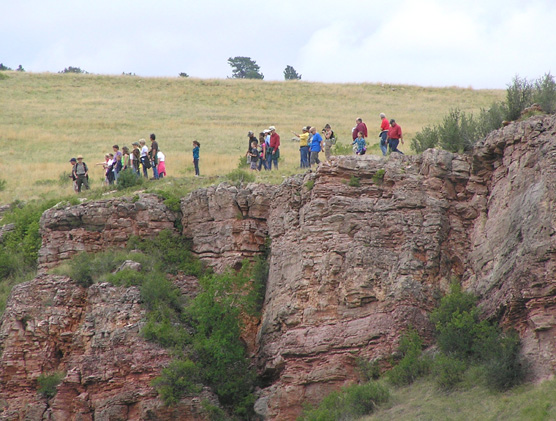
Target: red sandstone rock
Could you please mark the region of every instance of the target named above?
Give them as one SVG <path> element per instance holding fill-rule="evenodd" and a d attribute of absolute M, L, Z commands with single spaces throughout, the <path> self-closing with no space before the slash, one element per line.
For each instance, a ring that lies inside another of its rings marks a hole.
<path fill-rule="evenodd" d="M 484 315 L 520 331 L 526 356 L 531 360 L 533 380 L 552 376 L 556 367 L 556 258 L 556 192 L 556 116 L 538 116 L 492 133 L 467 156 L 431 149 L 419 156 L 391 155 L 388 159 L 372 156 L 334 157 L 330 166 L 323 166 L 316 172 L 290 178 L 278 187 L 250 185 L 244 188 L 225 185 L 198 190 L 181 200 L 183 234 L 192 239 L 193 251 L 217 270 L 237 265 L 245 258 L 256 256 L 271 237 L 270 272 L 261 324 L 251 321 L 245 335 L 264 381 L 255 408 L 266 419 L 286 420 L 297 418 L 303 402 L 317 402 L 329 391 L 356 380 L 355 356 L 376 359 L 388 357 L 396 348 L 401 333 L 411 324 L 429 341 L 433 332 L 427 316 L 454 276 L 479 296 Z M 87 292 L 77 287 L 59 286 L 62 305 L 49 306 L 56 295 L 46 283 L 61 280 L 41 278 L 14 290 L 0 333 L 4 353 L 0 362 L 0 380 L 10 386 L 0 396 L 12 418 L 59 411 L 78 420 L 96 416 L 131 419 L 157 405 L 147 381 L 168 361 L 165 351 L 147 348 L 137 362 L 125 352 L 138 341 L 136 328 L 126 330 L 121 317 L 139 325 L 142 311 L 131 302 L 107 318 L 98 299 L 114 291 L 133 298 L 133 292 L 99 285 Z M 155 230 L 173 225 L 173 215 L 154 197 L 134 203 L 126 198 L 100 202 L 100 211 L 92 204 L 46 212 L 41 223 L 43 238 L 41 265 L 49 267 L 80 250 L 99 250 L 111 245 L 123 245 L 130 234 L 148 236 Z M 34 380 L 39 372 L 65 366 L 68 374 L 51 406 L 35 394 Z M 29 289 L 38 302 L 20 298 L 19 288 Z M 195 293 L 185 278 L 180 285 L 183 292 Z M 358 177 L 360 187 L 348 186 L 351 177 Z M 142 360 L 154 358 L 154 367 L 144 367 Z M 24 312 L 16 303 L 27 302 Z M 128 221 L 123 230 L 118 221 Z"/>
<path fill-rule="evenodd" d="M 167 208 L 160 197 L 152 194 L 141 194 L 138 200 L 134 201 L 129 198 L 110 199 L 84 203 L 77 206 L 54 208 L 46 211 L 41 218 L 40 224 L 43 243 L 39 253 L 39 265 L 42 270 L 56 266 L 60 262 L 82 251 L 95 252 L 111 247 L 124 247 L 130 236 L 135 235 L 147 238 L 152 238 L 165 229 L 173 231 L 176 215 Z"/>
<path fill-rule="evenodd" d="M 171 357 L 165 349 L 142 339 L 140 330 L 144 322 L 145 311 L 140 303 L 139 289 L 114 287 L 109 284 L 96 284 L 87 289 L 81 287 L 66 277 L 43 275 L 32 281 L 15 286 L 12 292 L 0 331 L 0 341 L 3 350 L 0 360 L 0 403 L 0 419 L 13 420 L 39 420 L 43 419 L 62 420 L 147 420 L 203 419 L 199 398 L 185 398 L 174 408 L 166 408 L 158 398 L 150 383 L 170 361 Z M 65 376 L 54 397 L 48 401 L 37 392 L 37 379 L 39 375 L 62 371 Z M 207 390 L 201 396 L 214 401 L 214 396 Z"/>

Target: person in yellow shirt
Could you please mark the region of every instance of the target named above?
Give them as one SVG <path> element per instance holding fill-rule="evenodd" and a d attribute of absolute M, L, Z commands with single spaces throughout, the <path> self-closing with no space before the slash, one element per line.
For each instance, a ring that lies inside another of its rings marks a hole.
<path fill-rule="evenodd" d="M 300 168 L 309 168 L 309 147 L 308 143 L 309 135 L 309 127 L 302 127 L 302 134 L 300 135 L 292 131 L 293 134 L 300 139 Z"/>

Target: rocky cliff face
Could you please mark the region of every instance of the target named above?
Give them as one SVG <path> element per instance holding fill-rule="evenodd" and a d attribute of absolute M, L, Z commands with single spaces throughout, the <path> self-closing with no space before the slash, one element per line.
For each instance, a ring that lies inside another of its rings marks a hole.
<path fill-rule="evenodd" d="M 181 200 L 183 234 L 191 239 L 194 253 L 218 270 L 237 265 L 245 258 L 251 258 L 270 244 L 270 271 L 261 323 L 245 334 L 264 383 L 259 392 L 255 410 L 266 419 L 296 419 L 303 402 L 316 402 L 332 389 L 356 380 L 355 358 L 382 359 L 394 352 L 401 333 L 411 324 L 430 340 L 432 332 L 427 315 L 455 276 L 480 297 L 484 314 L 520 331 L 536 380 L 553 375 L 556 363 L 555 250 L 556 118 L 544 116 L 512 124 L 490 135 L 467 156 L 430 149 L 420 156 L 360 157 L 338 157 L 316 172 L 290 178 L 280 186 L 251 185 L 242 188 L 226 185 L 196 191 Z M 148 419 L 151 409 L 159 419 L 172 419 L 175 414 L 164 413 L 147 382 L 170 360 L 164 351 L 136 336 L 143 312 L 136 302 L 136 292 L 98 284 L 84 291 L 66 279 L 44 276 L 14 289 L 0 332 L 3 353 L 0 362 L 0 380 L 7 385 L 0 393 L 11 419 L 22 419 L 27 403 L 36 401 L 37 412 L 84 419 L 80 414 L 94 414 L 97 419 Z M 43 268 L 51 267 L 79 250 L 97 251 L 109 245 L 124 245 L 131 234 L 147 236 L 165 228 L 173 229 L 176 216 L 155 196 L 142 197 L 137 201 L 115 199 L 45 212 L 41 224 L 43 243 L 40 260 Z M 37 398 L 33 381 L 41 371 L 60 369 L 69 372 L 50 407 Z M 195 402 L 184 402 L 180 419 L 195 419 Z M 141 349 L 139 357 L 128 350 Z M 118 417 L 104 416 L 114 410 Z"/>

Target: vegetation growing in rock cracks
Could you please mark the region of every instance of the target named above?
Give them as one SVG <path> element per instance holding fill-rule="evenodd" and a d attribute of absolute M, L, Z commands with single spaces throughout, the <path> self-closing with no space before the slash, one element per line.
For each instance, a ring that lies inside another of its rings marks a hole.
<path fill-rule="evenodd" d="M 41 394 L 46 398 L 49 399 L 55 396 L 57 391 L 57 387 L 61 382 L 65 376 L 65 373 L 61 372 L 56 372 L 48 374 L 41 374 L 37 379 L 37 391 Z"/>
<path fill-rule="evenodd" d="M 6 232 L 0 242 L 0 315 L 3 313 L 9 293 L 14 285 L 33 278 L 36 273 L 38 254 L 41 244 L 41 239 L 39 233 L 39 221 L 42 214 L 45 210 L 52 207 L 58 203 L 69 203 L 68 201 L 51 200 L 47 201 L 36 201 L 25 204 L 17 201 L 11 204 L 9 209 L 4 215 L 1 221 L 2 225 L 13 224 L 13 230 Z M 76 198 L 69 199 L 75 205 Z"/>
<path fill-rule="evenodd" d="M 130 286 L 134 285 L 140 288 L 142 303 L 148 310 L 142 334 L 148 340 L 156 342 L 172 351 L 175 358 L 152 384 L 167 405 L 176 404 L 185 395 L 198 393 L 204 385 L 209 386 L 218 397 L 222 406 L 235 416 L 242 418 L 250 416 L 254 402 L 253 391 L 256 380 L 256 374 L 246 353 L 245 346 L 240 338 L 243 318 L 257 315 L 261 308 L 268 271 L 268 265 L 265 253 L 253 263 L 244 262 L 240 271 L 229 270 L 222 274 L 215 274 L 203 268 L 199 260 L 193 257 L 188 244 L 183 238 L 163 230 L 157 237 L 151 240 L 146 240 L 135 237 L 129 240 L 126 250 L 111 250 L 94 254 L 85 252 L 76 256 L 59 270 L 66 273 L 83 286 L 87 286 L 95 282 L 110 282 L 116 285 Z M 166 276 L 182 272 L 199 277 L 200 290 L 194 298 L 186 300 Z M 138 272 L 127 269 L 113 273 L 124 261 L 130 259 L 140 263 L 142 269 Z"/>

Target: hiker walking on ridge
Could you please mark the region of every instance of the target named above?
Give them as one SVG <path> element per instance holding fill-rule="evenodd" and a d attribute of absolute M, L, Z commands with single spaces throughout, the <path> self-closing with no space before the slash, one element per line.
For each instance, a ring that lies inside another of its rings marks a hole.
<path fill-rule="evenodd" d="M 399 143 L 401 140 L 402 145 L 404 144 L 402 130 L 400 126 L 396 122 L 393 118 L 390 121 L 390 128 L 388 131 L 388 144 L 391 152 L 397 152 L 403 155 L 403 152 L 397 149 Z"/>
<path fill-rule="evenodd" d="M 390 124 L 384 113 L 380 113 L 379 117 L 381 118 L 381 126 L 379 135 L 380 141 L 380 148 L 382 152 L 383 156 L 386 156 L 388 148 L 388 131 L 390 127 Z"/>

